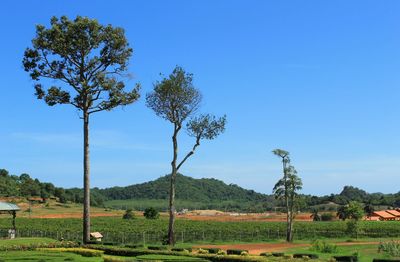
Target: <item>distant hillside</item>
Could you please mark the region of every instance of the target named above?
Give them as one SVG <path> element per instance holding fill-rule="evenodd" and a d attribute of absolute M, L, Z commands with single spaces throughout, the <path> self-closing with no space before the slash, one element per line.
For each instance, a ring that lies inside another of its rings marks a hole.
<path fill-rule="evenodd" d="M 270 209 L 275 203 L 274 197 L 258 193 L 252 190 L 247 190 L 233 184 L 228 185 L 218 179 L 208 178 L 196 179 L 178 174 L 176 181 L 176 196 L 178 208 L 219 209 L 255 212 L 264 210 L 269 207 Z M 132 202 L 122 201 L 117 201 L 111 202 L 111 206 L 118 207 L 128 206 L 137 209 L 147 204 L 155 204 L 162 209 L 167 208 L 167 200 L 169 195 L 170 177 L 171 176 L 167 175 L 150 182 L 124 187 L 115 187 L 104 189 L 100 189 L 99 193 L 104 196 L 107 200 L 135 200 Z M 153 201 L 138 202 L 138 200 L 161 200 L 160 203 Z"/>
<path fill-rule="evenodd" d="M 278 210 L 283 205 L 272 196 L 245 189 L 233 184 L 229 185 L 220 180 L 209 178 L 196 179 L 178 174 L 177 179 L 176 208 L 203 209 L 215 209 L 231 211 L 252 212 L 261 212 L 273 210 Z M 149 182 L 123 187 L 115 187 L 103 189 L 93 188 L 91 192 L 91 206 L 107 206 L 119 208 L 132 207 L 139 210 L 152 206 L 164 210 L 168 207 L 169 177 L 168 175 Z M 83 199 L 83 190 L 79 188 L 66 189 L 55 186 L 51 183 L 45 183 L 31 177 L 27 174 L 13 175 L 4 169 L 0 169 L 0 197 L 29 197 L 38 196 L 45 199 L 54 197 L 63 203 L 71 202 L 82 203 Z M 317 209 L 321 211 L 335 211 L 338 205 L 344 205 L 351 201 L 357 201 L 374 205 L 377 209 L 392 207 L 400 207 L 400 192 L 392 194 L 370 193 L 352 186 L 345 186 L 340 193 L 322 196 L 303 195 L 299 204 L 301 211 Z"/>
<path fill-rule="evenodd" d="M 244 201 L 266 201 L 269 197 L 269 196 L 250 190 L 244 189 L 234 184 L 228 185 L 219 180 L 211 178 L 206 178 L 196 179 L 178 174 L 176 180 L 176 198 L 181 200 L 202 201 L 223 201 L 227 200 Z M 167 175 L 152 181 L 125 187 L 115 187 L 99 190 L 108 200 L 124 199 L 167 199 L 169 194 L 170 180 L 170 176 Z"/>

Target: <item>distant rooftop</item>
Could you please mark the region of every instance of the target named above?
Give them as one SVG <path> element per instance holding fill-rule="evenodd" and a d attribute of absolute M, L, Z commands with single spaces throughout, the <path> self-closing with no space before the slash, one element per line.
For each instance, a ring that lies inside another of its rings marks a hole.
<path fill-rule="evenodd" d="M 0 202 L 0 211 L 17 211 L 21 209 L 17 206 L 17 205 L 9 203 L 4 202 Z"/>

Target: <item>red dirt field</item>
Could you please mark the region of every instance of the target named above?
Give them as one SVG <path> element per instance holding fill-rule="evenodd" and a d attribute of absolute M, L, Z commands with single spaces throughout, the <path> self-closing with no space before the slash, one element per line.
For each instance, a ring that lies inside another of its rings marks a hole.
<path fill-rule="evenodd" d="M 231 249 L 235 249 L 248 250 L 249 254 L 258 255 L 264 252 L 279 252 L 284 251 L 290 248 L 307 247 L 311 246 L 311 244 L 303 243 L 252 243 L 250 244 L 243 244 L 221 245 L 202 245 L 194 246 L 194 248 L 219 248 L 224 250 Z M 378 245 L 380 242 L 340 242 L 335 244 L 339 246 L 362 245 Z"/>
<path fill-rule="evenodd" d="M 32 215 L 31 218 L 82 218 L 82 214 L 80 213 L 64 213 L 60 214 L 50 214 L 36 215 Z M 111 213 L 93 213 L 89 216 L 94 217 L 112 217 L 119 216 L 119 214 Z"/>

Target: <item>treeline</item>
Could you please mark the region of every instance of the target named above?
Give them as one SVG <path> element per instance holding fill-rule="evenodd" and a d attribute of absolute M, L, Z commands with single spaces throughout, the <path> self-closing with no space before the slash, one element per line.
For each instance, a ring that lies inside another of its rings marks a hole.
<path fill-rule="evenodd" d="M 66 189 L 59 187 L 54 186 L 52 183 L 42 182 L 37 179 L 31 178 L 29 174 L 24 173 L 18 176 L 10 174 L 6 169 L 0 169 L 0 197 L 22 197 L 26 198 L 33 197 L 39 197 L 45 199 L 45 200 L 53 197 L 58 199 L 57 200 L 62 203 L 70 202 L 79 203 L 83 203 L 83 190 L 78 188 Z M 102 206 L 104 203 L 104 198 L 99 192 L 98 194 L 98 189 L 92 191 L 91 204 L 95 206 Z"/>
<path fill-rule="evenodd" d="M 345 205 L 352 201 L 355 201 L 367 205 L 380 206 L 388 208 L 396 208 L 400 207 L 400 192 L 392 194 L 374 193 L 368 193 L 361 189 L 351 186 L 345 186 L 342 191 L 338 194 L 334 194 L 323 196 L 303 196 L 306 200 L 308 206 L 312 206 L 323 205 L 329 203 L 340 205 Z"/>
<path fill-rule="evenodd" d="M 176 192 L 177 206 L 180 210 L 184 208 L 193 209 L 216 209 L 224 211 L 252 212 L 279 211 L 282 204 L 271 195 L 258 193 L 252 190 L 246 190 L 235 184 L 226 184 L 222 181 L 211 178 L 197 179 L 178 174 Z M 115 187 L 103 189 L 95 188 L 91 189 L 91 206 L 104 206 L 108 200 L 107 206 L 122 208 L 132 207 L 140 210 L 153 206 L 160 210 L 166 210 L 170 181 L 168 175 L 149 182 L 123 187 Z M 0 169 L 0 196 L 39 197 L 45 198 L 55 197 L 61 202 L 83 203 L 83 190 L 79 188 L 64 189 L 60 187 L 56 187 L 51 183 L 44 183 L 32 178 L 28 174 L 12 175 L 5 169 Z M 400 192 L 394 194 L 370 193 L 352 186 L 345 186 L 341 193 L 322 196 L 302 195 L 299 202 L 300 211 L 311 211 L 316 209 L 320 211 L 337 211 L 338 206 L 345 205 L 352 201 L 384 208 L 400 207 Z M 152 200 L 159 200 L 156 206 Z"/>

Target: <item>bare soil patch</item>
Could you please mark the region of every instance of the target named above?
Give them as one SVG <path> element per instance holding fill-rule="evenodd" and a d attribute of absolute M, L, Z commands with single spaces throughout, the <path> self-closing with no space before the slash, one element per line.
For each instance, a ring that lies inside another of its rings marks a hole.
<path fill-rule="evenodd" d="M 242 244 L 220 245 L 203 245 L 193 246 L 196 248 L 219 248 L 224 250 L 231 249 L 235 249 L 248 250 L 249 254 L 258 255 L 264 252 L 281 252 L 285 251 L 290 248 L 309 247 L 311 246 L 311 244 L 305 243 L 251 243 L 249 244 Z M 380 242 L 340 242 L 334 244 L 341 246 L 364 245 L 378 245 Z"/>

